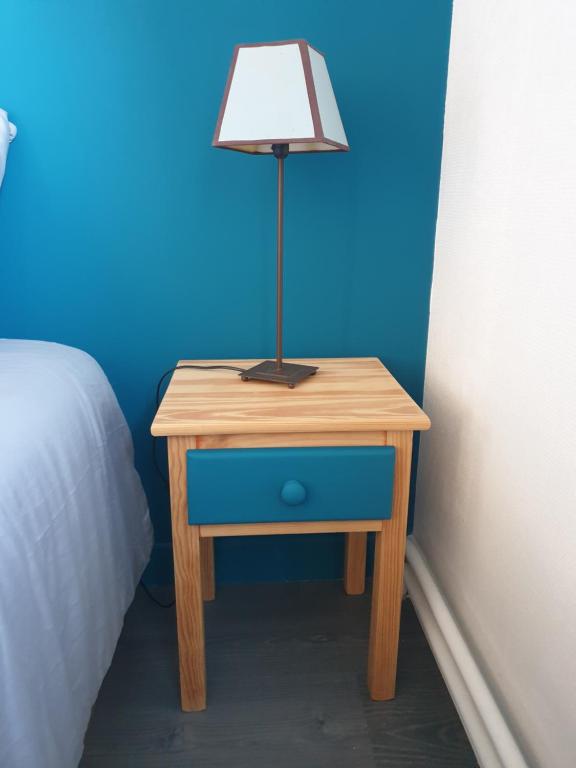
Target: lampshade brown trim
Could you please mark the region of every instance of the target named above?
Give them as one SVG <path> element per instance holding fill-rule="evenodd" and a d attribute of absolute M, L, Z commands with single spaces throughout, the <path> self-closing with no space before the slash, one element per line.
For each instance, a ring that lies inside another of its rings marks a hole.
<path fill-rule="evenodd" d="M 350 149 L 349 145 L 345 145 L 341 143 L 331 139 L 322 136 L 318 139 L 323 143 L 328 144 L 338 148 L 341 151 L 349 151 Z"/>
<path fill-rule="evenodd" d="M 279 144 L 302 143 L 313 143 L 325 140 L 321 137 L 313 136 L 308 138 L 270 138 L 254 140 L 250 139 L 236 140 L 232 140 L 220 142 L 215 142 L 214 145 L 219 147 L 226 146 L 252 145 Z"/>
<path fill-rule="evenodd" d="M 349 146 L 340 143 L 322 136 L 314 136 L 307 138 L 279 138 L 252 140 L 248 139 L 240 140 L 233 140 L 221 142 L 213 142 L 213 146 L 217 148 L 230 148 L 234 149 L 240 146 L 252 145 L 283 144 L 316 143 L 323 143 L 335 147 L 341 151 L 349 151 Z"/>
<path fill-rule="evenodd" d="M 225 88 L 218 116 L 214 135 L 212 143 L 213 146 L 219 146 L 218 138 L 219 138 L 221 127 L 227 104 L 230 89 L 239 51 L 242 45 L 236 45 L 234 49 L 231 63 L 229 69 Z"/>
<path fill-rule="evenodd" d="M 319 109 L 309 53 L 307 41 L 299 41 L 298 45 L 302 61 L 307 91 L 315 135 L 318 137 L 323 133 Z"/>
<path fill-rule="evenodd" d="M 268 42 L 248 43 L 240 44 L 239 47 L 256 47 L 277 46 L 281 45 L 302 44 L 308 46 L 314 50 L 319 54 L 324 57 L 324 54 L 316 48 L 308 43 L 305 39 L 290 39 L 286 40 Z"/>
<path fill-rule="evenodd" d="M 268 152 L 262 152 L 254 151 L 244 148 L 247 146 L 253 146 L 270 145 L 273 143 L 286 143 L 290 144 L 307 143 L 326 144 L 334 147 L 334 150 L 321 150 L 317 149 L 294 151 L 290 154 L 319 154 L 324 152 L 329 154 L 333 152 L 349 152 L 349 147 L 338 143 L 331 140 L 322 138 L 318 139 L 314 138 L 309 140 L 304 139 L 294 140 L 282 140 L 271 142 L 268 140 L 256 142 L 252 141 L 227 142 L 214 145 L 215 147 L 232 151 L 237 151 L 245 154 L 263 156 L 273 156 L 272 151 Z"/>

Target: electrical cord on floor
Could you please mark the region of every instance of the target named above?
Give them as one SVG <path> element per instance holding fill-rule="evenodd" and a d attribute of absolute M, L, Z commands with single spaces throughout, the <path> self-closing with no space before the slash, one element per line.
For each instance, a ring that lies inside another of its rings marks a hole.
<path fill-rule="evenodd" d="M 139 584 L 149 599 L 155 604 L 159 607 L 164 608 L 172 608 L 175 604 L 175 600 L 173 600 L 168 603 L 164 603 L 160 601 L 153 595 L 149 589 L 145 584 L 141 578 Z"/>
<path fill-rule="evenodd" d="M 163 373 L 158 382 L 156 389 L 156 411 L 159 408 L 161 399 L 160 396 L 162 385 L 167 376 L 177 370 L 184 369 L 209 370 L 229 370 L 243 373 L 246 369 L 234 366 L 224 365 L 197 365 L 185 364 L 170 369 Z M 168 490 L 169 486 L 168 479 L 162 470 L 159 463 L 157 453 L 157 437 L 153 436 L 152 441 L 152 456 L 153 464 L 157 473 L 165 486 Z M 150 600 L 160 607 L 165 608 L 170 608 L 174 606 L 175 602 L 174 600 L 169 603 L 163 603 L 155 598 L 141 578 L 140 585 Z"/>

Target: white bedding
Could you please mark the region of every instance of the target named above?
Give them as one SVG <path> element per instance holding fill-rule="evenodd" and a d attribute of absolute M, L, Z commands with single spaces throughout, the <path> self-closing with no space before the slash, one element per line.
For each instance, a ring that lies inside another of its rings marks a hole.
<path fill-rule="evenodd" d="M 125 614 L 151 550 L 152 536 L 146 500 L 134 466 L 131 435 L 112 390 L 99 365 L 86 353 L 65 346 L 42 342 L 0 340 L 0 767 L 5 768 L 75 768 L 79 762 L 90 711 L 112 657 Z"/>

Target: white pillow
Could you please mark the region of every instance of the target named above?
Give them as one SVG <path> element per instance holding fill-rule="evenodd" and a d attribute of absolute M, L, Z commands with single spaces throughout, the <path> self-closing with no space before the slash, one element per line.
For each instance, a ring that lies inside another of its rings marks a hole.
<path fill-rule="evenodd" d="M 17 131 L 16 126 L 8 120 L 8 115 L 6 111 L 0 108 L 0 185 L 1 185 L 4 175 L 9 143 L 15 138 Z"/>

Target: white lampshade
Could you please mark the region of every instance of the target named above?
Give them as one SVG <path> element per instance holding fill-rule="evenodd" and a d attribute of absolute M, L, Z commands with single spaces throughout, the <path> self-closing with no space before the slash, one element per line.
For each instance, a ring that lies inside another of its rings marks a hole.
<path fill-rule="evenodd" d="M 345 151 L 349 149 L 324 57 L 303 39 L 277 42 L 236 46 L 217 123 L 213 145 L 254 154 L 271 154 L 271 144 L 289 144 L 289 152 Z"/>

